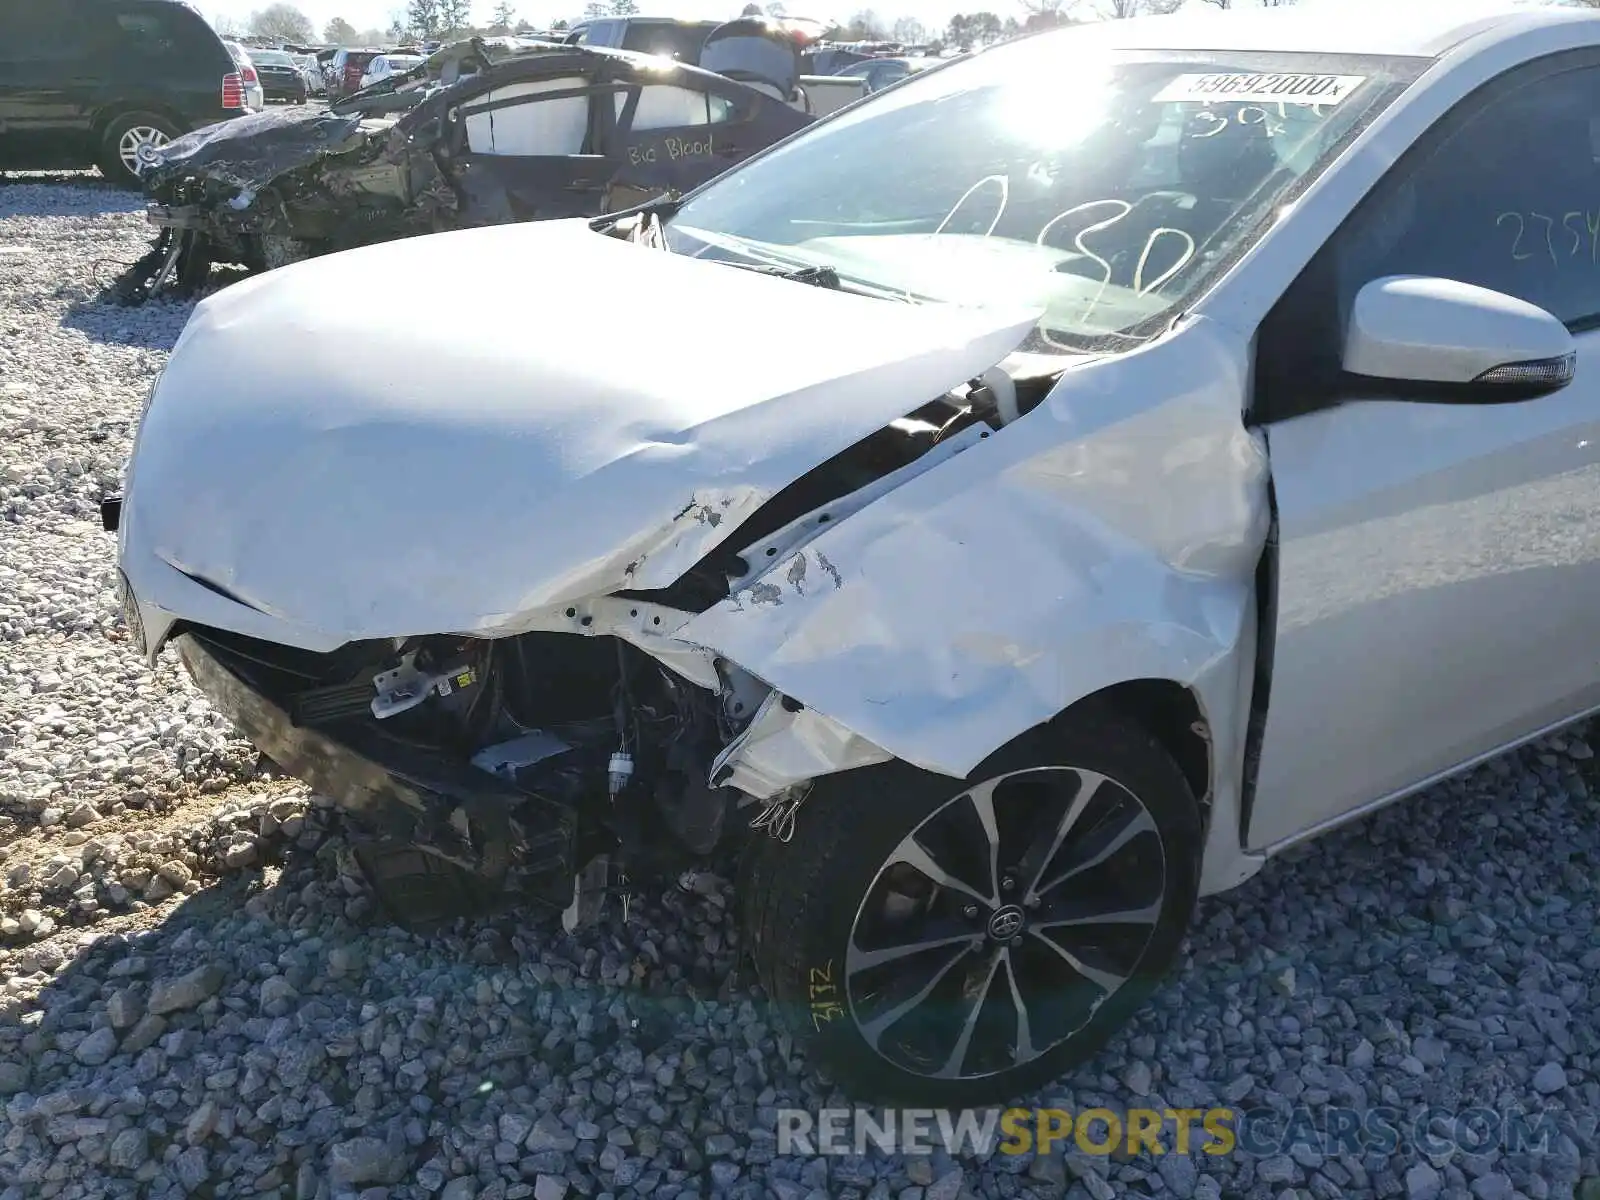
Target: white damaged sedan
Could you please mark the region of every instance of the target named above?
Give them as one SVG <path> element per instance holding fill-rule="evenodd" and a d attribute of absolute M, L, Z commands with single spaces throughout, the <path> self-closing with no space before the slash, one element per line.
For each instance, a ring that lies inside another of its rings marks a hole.
<path fill-rule="evenodd" d="M 150 660 L 172 644 L 204 690 L 270 758 L 338 801 L 372 882 L 399 918 L 421 926 L 499 899 L 541 902 L 576 926 L 644 874 L 680 872 L 740 846 L 745 933 L 765 987 L 824 1068 L 858 1094 L 953 1106 L 1017 1097 L 1092 1053 L 1173 964 L 1198 897 L 1240 884 L 1277 852 L 1600 707 L 1600 13 L 1558 8 L 1384 5 L 1381 21 L 1311 0 L 1299 8 L 1108 23 L 1030 37 L 938 67 L 791 138 L 689 195 L 603 219 L 512 225 L 416 238 L 288 266 L 232 286 L 199 304 L 152 393 L 121 499 L 112 502 L 129 631 Z M 409 304 L 325 302 L 352 273 L 444 282 Z"/>

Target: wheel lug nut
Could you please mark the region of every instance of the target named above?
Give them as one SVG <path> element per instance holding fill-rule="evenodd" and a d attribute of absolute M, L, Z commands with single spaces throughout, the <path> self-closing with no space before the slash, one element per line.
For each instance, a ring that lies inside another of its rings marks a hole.
<path fill-rule="evenodd" d="M 1016 883 L 1011 877 L 1007 876 L 1001 880 L 1001 886 L 1003 891 L 1012 891 Z"/>
<path fill-rule="evenodd" d="M 964 910 L 964 915 L 969 919 L 975 919 L 979 914 L 978 907 L 974 904 L 968 904 Z"/>

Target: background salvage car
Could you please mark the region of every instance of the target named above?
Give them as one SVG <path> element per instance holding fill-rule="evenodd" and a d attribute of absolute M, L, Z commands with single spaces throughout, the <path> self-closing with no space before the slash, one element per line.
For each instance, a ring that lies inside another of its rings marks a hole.
<path fill-rule="evenodd" d="M 384 51 L 377 48 L 340 48 L 334 53 L 325 70 L 328 96 L 333 99 L 349 95 L 359 90 L 367 65 Z"/>
<path fill-rule="evenodd" d="M 420 65 L 424 56 L 398 53 L 385 53 L 375 58 L 368 64 L 361 81 L 361 87 L 365 88 L 390 77 L 406 73 Z"/>
<path fill-rule="evenodd" d="M 133 187 L 157 148 L 191 130 L 245 113 L 252 105 L 240 70 L 224 43 L 197 12 L 177 0 L 58 0 L 49 4 L 8 1 L 0 5 L 0 171 L 98 167 L 113 182 Z"/>
<path fill-rule="evenodd" d="M 240 43 L 230 40 L 224 40 L 224 45 L 233 59 L 243 82 L 245 97 L 245 107 L 252 112 L 259 112 L 265 108 L 265 91 L 250 52 Z"/>
<path fill-rule="evenodd" d="M 440 229 L 616 212 L 664 192 L 686 192 L 727 167 L 806 125 L 812 118 L 760 91 L 717 74 L 622 51 L 575 46 L 504 48 L 475 39 L 434 55 L 421 67 L 318 112 L 276 110 L 198 132 L 171 144 L 144 176 L 152 220 L 163 229 L 152 251 L 114 286 L 124 297 L 142 298 L 172 279 L 188 285 L 202 281 L 214 260 L 260 269 L 334 250 Z"/>
<path fill-rule="evenodd" d="M 248 54 L 258 74 L 266 101 L 280 100 L 304 105 L 309 93 L 304 72 L 294 56 L 280 50 L 253 47 Z"/>

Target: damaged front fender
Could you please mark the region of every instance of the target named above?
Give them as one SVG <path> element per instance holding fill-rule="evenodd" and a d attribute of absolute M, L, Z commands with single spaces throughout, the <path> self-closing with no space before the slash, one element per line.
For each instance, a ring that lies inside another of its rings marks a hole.
<path fill-rule="evenodd" d="M 1088 696 L 1120 682 L 1149 678 L 1174 681 L 1193 690 L 1210 725 L 1218 762 L 1236 762 L 1242 750 L 1255 631 L 1254 574 L 1270 525 L 1265 445 L 1241 421 L 1248 357 L 1242 339 L 1211 322 L 1194 318 L 1141 350 L 1069 368 L 1042 405 L 966 452 L 916 477 L 777 560 L 723 602 L 683 626 L 678 635 L 731 660 L 858 739 L 924 769 L 961 778 L 997 749 Z M 810 758 L 816 739 L 793 723 L 787 749 L 764 736 L 725 763 L 754 785 L 773 778 L 772 762 Z M 858 747 L 838 758 L 833 769 L 857 765 Z"/>

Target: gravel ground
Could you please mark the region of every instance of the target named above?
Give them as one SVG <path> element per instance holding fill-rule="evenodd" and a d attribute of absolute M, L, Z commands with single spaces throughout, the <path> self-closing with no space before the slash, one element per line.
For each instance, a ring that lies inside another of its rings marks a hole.
<path fill-rule="evenodd" d="M 88 176 L 0 184 L 0 1197 L 244 1196 L 559 1200 L 563 1196 L 903 1197 L 1314 1196 L 1598 1197 L 1595 1122 L 1600 1109 L 1599 775 L 1580 730 L 1548 739 L 1277 862 L 1240 891 L 1204 903 L 1180 976 L 1096 1064 L 1035 1099 L 1059 1107 L 1391 1107 L 1403 1119 L 1471 1106 L 1549 1114 L 1557 1131 L 1543 1153 L 1489 1146 L 1480 1153 L 1325 1153 L 1303 1144 L 1284 1154 L 791 1159 L 776 1155 L 776 1110 L 842 1106 L 792 1055 L 744 972 L 723 880 L 647 895 L 579 939 L 506 918 L 424 941 L 377 920 L 316 797 L 265 774 L 169 659 L 150 673 L 128 652 L 113 618 L 113 539 L 98 528 L 96 499 L 117 482 L 141 401 L 189 309 L 173 304 L 126 311 L 96 304 L 97 288 L 147 245 L 137 202 Z"/>

